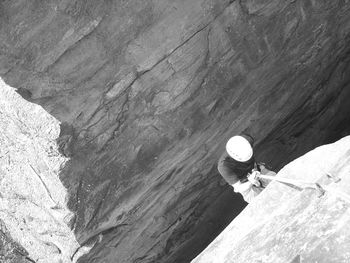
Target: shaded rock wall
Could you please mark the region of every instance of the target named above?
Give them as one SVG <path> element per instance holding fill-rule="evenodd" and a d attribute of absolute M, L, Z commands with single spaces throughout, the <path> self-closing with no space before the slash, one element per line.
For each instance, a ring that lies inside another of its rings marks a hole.
<path fill-rule="evenodd" d="M 238 216 L 232 222 L 192 263 L 266 262 L 334 262 L 341 263 L 349 262 L 350 256 L 348 249 L 350 242 L 349 234 L 350 228 L 350 193 L 349 189 L 350 179 L 349 173 L 350 169 L 350 135 L 334 143 L 319 147 L 292 162 L 284 167 L 277 176 L 312 182 L 317 182 L 323 186 L 326 191 L 322 197 L 318 192 L 312 189 L 296 189 L 281 183 L 273 182 Z M 326 172 L 341 180 L 336 183 L 327 177 Z"/>
<path fill-rule="evenodd" d="M 69 223 L 81 245 L 95 245 L 91 252 L 80 262 L 187 262 L 203 248 L 245 205 L 218 176 L 215 165 L 226 140 L 233 134 L 243 131 L 250 132 L 257 140 L 257 159 L 268 162 L 277 168 L 314 146 L 349 132 L 349 110 L 345 103 L 349 97 L 349 62 L 350 4 L 345 1 L 259 1 L 255 0 L 227 1 L 208 0 L 180 1 L 22 1 L 1 1 L 0 16 L 0 75 L 26 99 L 39 104 L 61 122 L 61 133 L 58 141 L 61 153 L 71 158 L 58 175 L 69 193 L 68 206 L 76 215 Z"/>

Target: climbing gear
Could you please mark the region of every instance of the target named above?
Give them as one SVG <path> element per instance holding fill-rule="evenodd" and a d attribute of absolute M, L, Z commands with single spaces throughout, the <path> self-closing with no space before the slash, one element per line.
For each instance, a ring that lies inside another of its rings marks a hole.
<path fill-rule="evenodd" d="M 260 173 L 260 171 L 254 169 L 246 176 L 244 181 L 242 180 L 239 181 L 234 184 L 232 184 L 234 192 L 239 193 L 240 193 L 245 201 L 249 203 L 265 188 L 260 180 L 259 180 L 258 176 Z"/>
<path fill-rule="evenodd" d="M 339 190 L 332 188 L 327 185 L 320 185 L 319 183 L 315 183 L 307 182 L 299 180 L 292 179 L 280 177 L 259 174 L 257 177 L 261 179 L 272 180 L 270 181 L 275 181 L 291 185 L 305 189 L 309 188 L 310 189 L 314 189 L 319 193 L 319 197 L 323 196 L 326 192 L 332 193 L 334 194 L 338 197 L 349 203 L 350 203 L 350 195 L 347 194 Z M 338 176 L 334 176 L 329 173 L 326 173 L 326 176 L 330 179 L 335 183 L 337 183 L 342 180 Z"/>
<path fill-rule="evenodd" d="M 317 183 L 312 183 L 304 181 L 286 178 L 273 176 L 259 174 L 257 177 L 261 179 L 264 179 L 274 181 L 291 185 L 301 188 L 306 189 L 306 188 L 315 189 L 319 194 L 321 197 L 325 192 L 325 190 Z"/>
<path fill-rule="evenodd" d="M 257 187 L 261 187 L 262 185 L 260 181 L 259 182 L 259 178 L 260 172 L 256 170 L 253 170 L 252 172 L 248 174 L 247 178 L 250 183 Z"/>
<path fill-rule="evenodd" d="M 243 183 L 239 181 L 234 184 L 232 184 L 233 188 L 233 191 L 237 193 L 240 193 L 245 201 L 248 203 L 250 203 L 256 196 L 262 192 L 264 188 L 260 187 L 257 187 L 254 185 L 249 181 L 247 181 Z"/>
<path fill-rule="evenodd" d="M 226 150 L 229 155 L 234 159 L 240 162 L 245 162 L 249 160 L 253 155 L 253 150 L 251 145 L 248 140 L 241 136 L 232 136 L 228 141 L 226 145 Z"/>
<path fill-rule="evenodd" d="M 341 180 L 338 176 L 330 174 L 331 173 L 326 173 L 326 176 L 334 182 L 337 183 Z"/>

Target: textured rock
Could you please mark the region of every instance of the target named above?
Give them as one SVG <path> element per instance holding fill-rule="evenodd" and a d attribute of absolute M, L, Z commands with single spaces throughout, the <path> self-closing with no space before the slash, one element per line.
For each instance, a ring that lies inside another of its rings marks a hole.
<path fill-rule="evenodd" d="M 312 182 L 318 182 L 325 187 L 326 193 L 321 197 L 317 191 L 310 189 L 296 189 L 286 185 L 275 182 L 270 184 L 261 195 L 248 205 L 245 209 L 192 263 L 267 262 L 331 262 L 344 263 L 350 261 L 349 247 L 350 243 L 349 233 L 350 229 L 350 193 L 349 189 L 350 181 L 350 135 L 332 144 L 319 147 L 287 165 L 279 172 L 277 176 L 302 180 Z M 341 179 L 338 183 L 333 182 L 326 177 L 326 172 Z"/>
<path fill-rule="evenodd" d="M 10 234 L 7 230 L 5 226 L 4 222 L 0 221 L 1 228 L 0 229 L 0 258 L 1 262 L 6 263 L 29 263 L 31 259 L 28 256 L 28 252 L 21 246 L 12 239 Z"/>
<path fill-rule="evenodd" d="M 39 106 L 23 100 L 11 87 L 7 86 L 1 80 L 0 90 L 0 194 L 0 262 L 28 262 L 24 259 L 34 262 L 69 262 L 71 256 L 79 246 L 72 230 L 66 224 L 73 215 L 68 209 L 66 202 L 67 192 L 57 175 L 67 159 L 59 154 L 55 140 L 58 136 L 60 131 L 59 123 Z"/>
<path fill-rule="evenodd" d="M 89 254 L 81 258 L 82 262 L 189 262 L 244 206 L 243 200 L 231 195 L 231 189 L 223 183 L 216 171 L 216 161 L 228 136 L 245 130 L 257 138 L 257 158 L 272 164 L 277 169 L 314 146 L 336 139 L 350 131 L 348 100 L 350 96 L 349 81 L 349 64 L 350 2 L 338 0 L 300 1 L 242 0 L 144 1 L 138 0 L 114 1 L 23 1 L 1 1 L 0 12 L 0 76 L 26 99 L 39 104 L 62 124 L 58 142 L 61 153 L 70 158 L 59 172 L 59 178 L 67 190 L 69 208 L 76 216 L 69 222 L 80 245 L 94 246 Z"/>

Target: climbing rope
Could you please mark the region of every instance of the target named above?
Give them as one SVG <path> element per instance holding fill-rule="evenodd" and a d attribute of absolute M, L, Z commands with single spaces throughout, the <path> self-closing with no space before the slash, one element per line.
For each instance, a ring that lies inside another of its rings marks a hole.
<path fill-rule="evenodd" d="M 305 189 L 309 188 L 310 189 L 314 189 L 319 193 L 319 197 L 323 196 L 326 191 L 334 194 L 344 200 L 350 203 L 350 195 L 347 194 L 343 192 L 329 187 L 329 186 L 325 185 L 321 185 L 318 183 L 307 182 L 305 181 L 286 178 L 259 174 L 258 173 L 257 178 L 273 181 L 275 181 L 291 185 Z M 335 183 L 339 182 L 341 179 L 337 177 L 327 174 L 328 177 L 332 179 Z"/>

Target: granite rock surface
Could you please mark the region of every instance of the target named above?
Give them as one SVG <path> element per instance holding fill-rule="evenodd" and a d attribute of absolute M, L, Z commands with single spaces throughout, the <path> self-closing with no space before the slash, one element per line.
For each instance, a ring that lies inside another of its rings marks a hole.
<path fill-rule="evenodd" d="M 345 263 L 350 261 L 349 247 L 350 243 L 349 233 L 350 229 L 350 193 L 349 189 L 350 181 L 350 135 L 336 142 L 319 147 L 311 151 L 285 166 L 276 176 L 318 183 L 327 191 L 322 195 L 313 189 L 298 189 L 276 182 L 272 183 L 251 203 L 244 210 L 192 263 L 202 263 L 259 262 L 270 263 L 288 262 L 292 263 L 313 262 Z M 338 178 L 338 182 L 329 179 L 326 173 Z"/>
<path fill-rule="evenodd" d="M 15 0 L 0 2 L 0 76 L 26 100 L 40 105 L 60 123 L 60 132 L 57 141 L 60 153 L 69 160 L 56 172 L 67 193 L 66 204 L 73 215 L 67 223 L 80 246 L 72 252 L 64 247 L 58 248 L 74 258 L 86 247 L 94 247 L 78 262 L 143 262 L 188 262 L 204 248 L 246 205 L 220 178 L 216 169 L 216 162 L 228 138 L 234 134 L 244 131 L 255 137 L 257 159 L 267 163 L 277 170 L 285 164 L 316 146 L 335 140 L 349 133 L 350 61 L 350 2 L 341 0 L 284 0 L 195 0 L 191 1 L 171 0 L 114 0 L 96 1 L 90 0 L 28 1 Z"/>
<path fill-rule="evenodd" d="M 60 132 L 60 126 L 58 121 L 39 106 L 24 100 L 15 90 L 1 81 L 0 86 L 0 191 L 0 262 L 5 263 L 40 262 L 44 263 L 61 262 L 70 262 L 72 253 L 80 247 L 72 230 L 68 227 L 67 223 L 74 215 L 67 207 L 66 200 L 68 193 L 58 176 L 67 159 L 59 153 L 56 140 Z"/>

